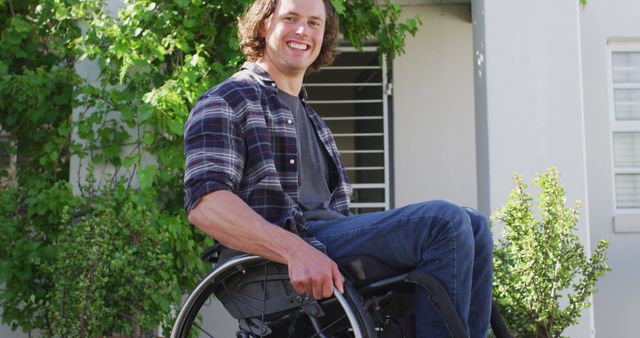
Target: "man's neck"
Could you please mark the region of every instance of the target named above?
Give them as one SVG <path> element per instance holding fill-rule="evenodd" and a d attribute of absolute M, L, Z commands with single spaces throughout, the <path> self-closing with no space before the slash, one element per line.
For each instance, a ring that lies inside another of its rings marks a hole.
<path fill-rule="evenodd" d="M 286 74 L 279 69 L 270 63 L 259 60 L 255 62 L 266 71 L 267 71 L 274 81 L 279 89 L 291 95 L 296 96 L 300 93 L 303 84 L 304 72 L 297 74 Z"/>

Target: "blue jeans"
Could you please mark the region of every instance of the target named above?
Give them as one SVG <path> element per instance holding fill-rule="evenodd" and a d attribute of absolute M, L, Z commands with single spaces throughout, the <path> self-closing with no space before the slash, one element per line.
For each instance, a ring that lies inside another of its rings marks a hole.
<path fill-rule="evenodd" d="M 485 217 L 472 209 L 460 207 L 446 201 L 429 201 L 392 210 L 365 214 L 325 221 L 313 221 L 309 223 L 310 233 L 326 245 L 328 255 L 335 259 L 356 255 L 368 255 L 390 265 L 409 270 L 416 269 L 430 274 L 439 280 L 447 290 L 470 337 L 486 337 L 490 318 L 491 306 L 492 272 L 492 237 Z M 428 300 L 428 292 L 420 287 L 416 287 L 416 337 L 446 337 L 450 335 L 438 312 Z"/>

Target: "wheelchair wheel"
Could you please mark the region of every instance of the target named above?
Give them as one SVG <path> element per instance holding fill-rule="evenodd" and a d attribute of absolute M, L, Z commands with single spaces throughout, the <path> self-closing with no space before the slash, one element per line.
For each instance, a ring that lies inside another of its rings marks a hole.
<path fill-rule="evenodd" d="M 250 337 L 297 338 L 372 338 L 376 337 L 376 332 L 360 296 L 349 283 L 345 283 L 345 292 L 341 294 L 335 290 L 334 297 L 318 301 L 296 294 L 289 282 L 285 266 L 266 261 L 260 257 L 247 255 L 234 258 L 218 267 L 200 282 L 184 304 L 173 327 L 171 338 L 215 337 L 216 338 Z"/>

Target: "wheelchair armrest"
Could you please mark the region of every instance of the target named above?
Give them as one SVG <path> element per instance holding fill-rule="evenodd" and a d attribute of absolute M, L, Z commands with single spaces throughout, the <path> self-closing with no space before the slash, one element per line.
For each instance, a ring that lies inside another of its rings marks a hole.
<path fill-rule="evenodd" d="M 356 286 L 367 284 L 385 279 L 394 276 L 402 275 L 408 272 L 408 271 L 384 263 L 373 257 L 366 255 L 357 255 L 336 259 L 336 262 L 344 274 L 348 276 Z"/>
<path fill-rule="evenodd" d="M 219 254 L 223 247 L 220 243 L 216 243 L 216 244 L 206 249 L 201 253 L 200 257 L 203 261 L 215 264 L 216 263 L 217 263 L 219 258 Z"/>

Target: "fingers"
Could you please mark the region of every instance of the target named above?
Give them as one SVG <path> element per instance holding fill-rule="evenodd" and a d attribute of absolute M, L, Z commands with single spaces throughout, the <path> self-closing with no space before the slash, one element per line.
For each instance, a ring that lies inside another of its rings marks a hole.
<path fill-rule="evenodd" d="M 312 296 L 316 299 L 322 299 L 328 297 L 332 296 L 331 295 L 327 296 L 325 295 L 327 287 L 327 277 L 331 277 L 323 274 L 318 280 L 313 283 L 313 292 Z"/>
<path fill-rule="evenodd" d="M 331 273 L 330 274 L 331 270 L 319 273 L 313 278 L 309 278 L 305 280 L 305 286 L 300 289 L 304 289 L 306 294 L 312 295 L 314 299 L 319 299 L 328 298 L 333 295 L 333 281 Z"/>
<path fill-rule="evenodd" d="M 330 258 L 323 256 L 324 262 L 316 262 L 317 264 L 291 264 L 289 267 L 289 275 L 291 283 L 297 292 L 301 294 L 307 294 L 313 296 L 315 300 L 332 297 L 334 285 L 340 292 L 343 292 L 344 279 L 337 266 Z"/>
<path fill-rule="evenodd" d="M 302 294 L 312 294 L 313 292 L 313 282 L 312 284 L 310 278 L 298 278 L 297 276 L 293 275 L 292 276 L 292 271 L 290 268 L 289 272 L 290 276 L 290 281 L 297 293 Z"/>
<path fill-rule="evenodd" d="M 333 280 L 331 271 L 323 278 L 322 283 L 322 298 L 328 298 L 332 296 L 333 294 Z"/>
<path fill-rule="evenodd" d="M 344 282 L 345 280 L 343 276 L 340 272 L 338 268 L 337 264 L 334 263 L 332 267 L 333 272 L 332 270 L 333 283 L 340 293 L 344 293 Z"/>

